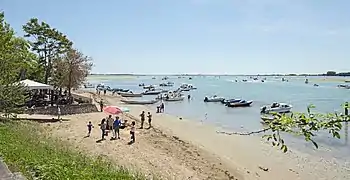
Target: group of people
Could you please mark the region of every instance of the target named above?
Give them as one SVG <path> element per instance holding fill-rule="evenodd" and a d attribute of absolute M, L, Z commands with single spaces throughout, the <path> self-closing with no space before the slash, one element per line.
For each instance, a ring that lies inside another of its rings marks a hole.
<path fill-rule="evenodd" d="M 109 115 L 108 118 L 104 118 L 102 119 L 100 124 L 99 124 L 101 131 L 101 140 L 105 140 L 105 136 L 108 136 L 108 132 L 112 132 L 112 136 L 111 140 L 121 139 L 120 138 L 120 129 L 125 129 L 129 127 L 130 129 L 130 139 L 131 139 L 130 143 L 134 143 L 135 141 L 135 130 L 136 122 L 132 121 L 130 125 L 127 120 L 122 121 L 117 115 L 113 120 L 112 115 Z M 141 123 L 141 125 L 140 129 L 143 129 L 145 120 L 146 118 L 146 114 L 144 110 L 140 115 Z M 94 127 L 91 121 L 87 124 L 88 132 L 87 138 L 88 137 L 90 137 L 91 132 Z M 152 127 L 151 123 L 152 121 L 152 115 L 149 111 L 147 117 L 149 126 L 148 129 Z"/>
<path fill-rule="evenodd" d="M 163 102 L 158 106 L 157 105 L 157 109 L 156 113 L 160 113 L 164 112 L 165 106 Z"/>

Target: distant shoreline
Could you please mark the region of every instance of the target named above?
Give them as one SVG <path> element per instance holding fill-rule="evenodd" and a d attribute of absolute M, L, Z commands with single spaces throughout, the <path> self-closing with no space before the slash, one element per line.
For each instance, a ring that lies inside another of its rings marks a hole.
<path fill-rule="evenodd" d="M 276 76 L 280 77 L 284 76 L 295 77 L 316 76 L 335 77 L 349 77 L 350 75 L 350 71 L 348 74 L 348 72 L 346 73 L 341 73 L 333 75 L 323 74 L 262 74 L 248 75 L 230 74 L 119 74 L 115 73 L 105 74 L 98 74 L 92 73 L 94 74 L 89 74 L 89 76 L 268 76 Z"/>

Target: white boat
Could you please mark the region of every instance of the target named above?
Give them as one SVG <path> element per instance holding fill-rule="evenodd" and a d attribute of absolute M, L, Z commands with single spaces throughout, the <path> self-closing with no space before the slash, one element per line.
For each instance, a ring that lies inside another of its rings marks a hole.
<path fill-rule="evenodd" d="M 170 82 L 166 82 L 168 83 L 162 83 L 158 86 L 169 87 L 170 87 L 174 85 L 174 83 Z"/>
<path fill-rule="evenodd" d="M 165 101 L 183 101 L 184 99 L 184 97 L 182 96 L 177 96 L 179 97 L 174 97 L 164 98 Z"/>
<path fill-rule="evenodd" d="M 272 112 L 277 113 L 286 113 L 291 112 L 292 109 L 292 105 L 285 103 L 277 103 L 275 102 L 270 105 L 265 106 L 261 107 L 261 113 L 265 113 L 267 114 Z"/>
<path fill-rule="evenodd" d="M 149 104 L 153 104 L 158 102 L 158 100 L 121 100 L 121 102 L 128 104 L 137 104 L 142 105 Z"/>
<path fill-rule="evenodd" d="M 192 90 L 194 90 L 198 88 L 192 85 L 193 84 L 188 84 L 188 88 L 190 88 Z"/>
<path fill-rule="evenodd" d="M 84 83 L 84 88 L 94 88 L 95 86 L 94 85 L 90 83 L 86 83 L 85 85 Z"/>
<path fill-rule="evenodd" d="M 142 97 L 142 93 L 138 93 L 126 92 L 119 92 L 118 94 L 122 96 L 123 97 Z"/>
<path fill-rule="evenodd" d="M 220 102 L 226 99 L 223 97 L 219 97 L 215 95 L 211 97 L 206 97 L 204 98 L 204 102 Z"/>
<path fill-rule="evenodd" d="M 157 95 L 161 93 L 162 93 L 163 90 L 147 90 L 141 94 L 146 95 Z"/>

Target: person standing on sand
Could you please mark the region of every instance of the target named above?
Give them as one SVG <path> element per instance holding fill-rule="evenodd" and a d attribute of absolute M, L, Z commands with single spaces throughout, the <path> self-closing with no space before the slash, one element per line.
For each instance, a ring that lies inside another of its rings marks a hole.
<path fill-rule="evenodd" d="M 60 120 L 61 112 L 61 110 L 59 106 L 57 104 L 57 110 L 58 120 Z"/>
<path fill-rule="evenodd" d="M 141 121 L 141 125 L 140 129 L 143 129 L 143 125 L 145 120 L 145 113 L 143 110 L 142 113 L 140 115 Z"/>
<path fill-rule="evenodd" d="M 113 125 L 114 119 L 113 121 L 112 115 L 109 115 L 108 119 L 107 117 L 107 130 L 113 130 Z"/>
<path fill-rule="evenodd" d="M 102 119 L 100 126 L 101 131 L 102 135 L 102 140 L 105 140 L 106 130 L 107 126 L 106 121 L 106 119 Z"/>
<path fill-rule="evenodd" d="M 103 112 L 103 108 L 104 106 L 102 98 L 99 102 L 100 107 L 100 111 Z"/>
<path fill-rule="evenodd" d="M 148 113 L 148 117 L 147 115 L 148 119 L 149 128 L 151 128 L 152 115 L 149 111 Z"/>
<path fill-rule="evenodd" d="M 120 121 L 118 116 L 117 115 L 113 123 L 114 137 L 116 140 L 117 138 L 120 139 L 119 129 L 121 124 L 121 121 Z"/>
<path fill-rule="evenodd" d="M 89 138 L 92 130 L 93 127 L 94 129 L 94 127 L 91 122 L 90 120 L 88 124 L 87 123 L 88 131 L 88 135 L 87 135 Z"/>
<path fill-rule="evenodd" d="M 130 132 L 131 137 L 131 141 L 129 142 L 134 143 L 135 143 L 135 124 L 136 124 L 134 120 L 131 125 Z"/>
<path fill-rule="evenodd" d="M 164 112 L 164 107 L 165 109 L 164 104 L 162 101 L 160 108 L 160 112 Z"/>

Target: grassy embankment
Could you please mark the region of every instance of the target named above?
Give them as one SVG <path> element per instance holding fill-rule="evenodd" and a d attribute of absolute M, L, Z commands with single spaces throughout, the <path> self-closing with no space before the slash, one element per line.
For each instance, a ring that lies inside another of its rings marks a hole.
<path fill-rule="evenodd" d="M 76 180 L 103 179 L 107 179 L 111 180 L 116 179 L 120 180 L 143 179 L 139 176 L 135 176 L 123 168 L 116 169 L 116 166 L 100 157 L 95 158 L 87 156 L 71 148 L 65 143 L 55 139 L 43 136 L 43 129 L 35 123 L 27 122 L 2 122 L 0 119 L 0 155 L 4 160 L 12 171 L 20 172 L 29 179 L 46 179 L 55 180 L 72 179 Z"/>

